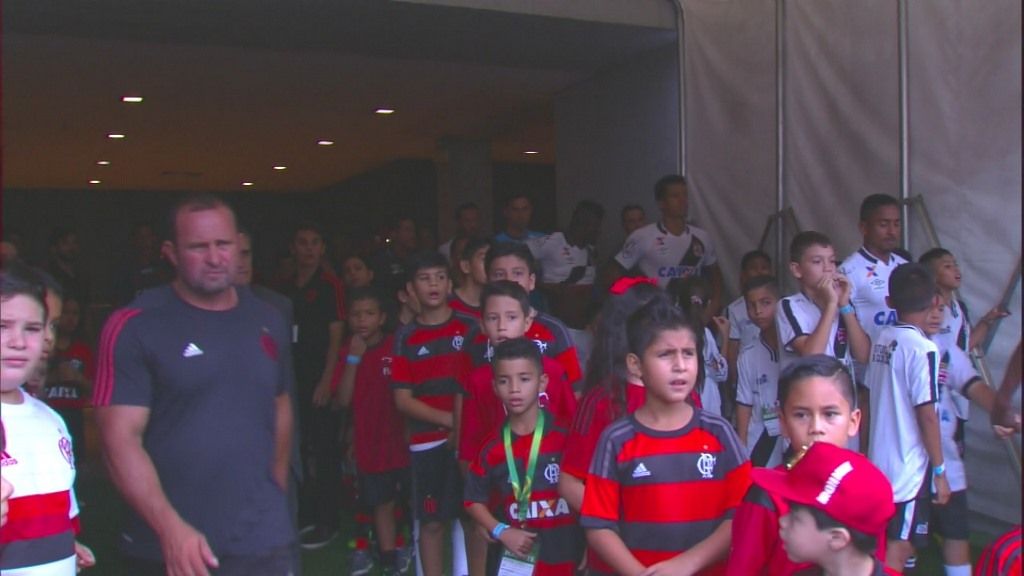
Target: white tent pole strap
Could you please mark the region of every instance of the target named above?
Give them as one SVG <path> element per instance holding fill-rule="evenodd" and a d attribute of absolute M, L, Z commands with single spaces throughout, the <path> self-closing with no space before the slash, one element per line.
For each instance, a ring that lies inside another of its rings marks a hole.
<path fill-rule="evenodd" d="M 775 44 L 776 86 L 776 207 L 777 215 L 782 215 L 785 205 L 785 94 L 785 0 L 776 0 Z M 776 229 L 775 247 L 776 251 L 776 278 L 782 278 L 785 267 L 783 263 L 787 260 L 784 256 L 785 232 L 781 218 Z M 764 235 L 761 243 L 762 249 L 768 235 Z"/>
<path fill-rule="evenodd" d="M 678 170 L 680 175 L 687 176 L 686 138 L 687 132 L 686 115 L 687 117 L 685 90 L 686 85 L 685 46 L 685 21 L 683 0 L 673 0 L 672 3 L 676 11 L 677 19 L 677 47 L 678 69 L 679 109 L 679 145 Z"/>
<path fill-rule="evenodd" d="M 898 68 L 899 130 L 898 134 L 899 144 L 899 197 L 904 203 L 901 207 L 901 218 L 904 224 L 901 230 L 901 242 L 904 249 L 910 251 L 910 239 L 908 222 L 909 212 L 906 202 L 910 196 L 909 145 L 908 71 L 907 54 L 908 49 L 907 16 L 907 0 L 898 0 Z"/>

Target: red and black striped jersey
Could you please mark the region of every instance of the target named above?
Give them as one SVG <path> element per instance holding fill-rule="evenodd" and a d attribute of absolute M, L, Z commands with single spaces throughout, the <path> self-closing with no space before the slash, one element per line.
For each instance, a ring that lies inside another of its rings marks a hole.
<path fill-rule="evenodd" d="M 501 429 L 495 431 L 484 444 L 478 457 L 470 466 L 465 485 L 465 506 L 475 503 L 487 505 L 498 501 L 500 508 L 494 515 L 499 521 L 537 533 L 540 544 L 540 555 L 534 572 L 534 576 L 572 576 L 581 558 L 583 547 L 583 534 L 577 523 L 577 518 L 557 490 L 561 456 L 566 436 L 566 430 L 558 426 L 550 414 L 546 414 L 546 422 L 537 459 L 530 498 L 530 505 L 524 525 L 518 521 L 518 505 L 512 491 Z M 512 451 L 520 478 L 524 475 L 532 440 L 532 434 L 522 436 L 512 435 Z M 491 498 L 495 492 L 499 498 Z"/>
<path fill-rule="evenodd" d="M 453 413 L 455 395 L 461 392 L 469 372 L 469 357 L 464 351 L 476 334 L 475 321 L 455 311 L 446 322 L 436 325 L 423 325 L 415 321 L 399 328 L 394 337 L 394 348 L 392 356 L 391 385 L 393 389 L 411 389 L 415 398 L 436 409 Z M 444 440 L 449 433 L 448 429 L 431 423 L 409 419 L 410 444 L 415 445 Z"/>
<path fill-rule="evenodd" d="M 1022 531 L 1021 526 L 1017 525 L 1012 529 L 999 537 L 988 546 L 982 553 L 975 567 L 975 576 L 1022 576 L 1022 557 L 1021 553 Z"/>
<path fill-rule="evenodd" d="M 448 298 L 449 307 L 456 311 L 473 318 L 477 320 L 481 319 L 481 307 L 471 305 L 461 298 L 453 291 Z"/>
<path fill-rule="evenodd" d="M 633 414 L 619 420 L 607 428 L 601 437 L 588 474 L 580 524 L 587 529 L 610 529 L 615 531 L 638 561 L 647 566 L 672 558 L 706 539 L 724 521 L 729 519 L 750 485 L 750 464 L 736 434 L 729 423 L 720 416 L 695 408 L 690 422 L 680 429 L 669 431 L 653 430 L 640 423 Z M 703 575 L 724 574 L 724 561 L 698 572 Z"/>
<path fill-rule="evenodd" d="M 542 355 L 553 359 L 563 366 L 569 385 L 575 389 L 582 376 L 576 348 L 566 326 L 559 319 L 544 313 L 538 313 L 523 336 L 536 344 Z M 474 367 L 489 363 L 493 355 L 493 347 L 484 333 L 479 332 L 472 341 L 469 353 Z"/>

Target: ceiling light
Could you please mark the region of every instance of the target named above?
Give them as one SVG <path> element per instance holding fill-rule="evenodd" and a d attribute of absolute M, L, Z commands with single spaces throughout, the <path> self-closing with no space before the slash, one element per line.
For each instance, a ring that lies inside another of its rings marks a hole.
<path fill-rule="evenodd" d="M 273 170 L 282 171 L 287 169 L 287 167 L 282 165 L 275 165 L 277 166 L 273 166 Z"/>
<path fill-rule="evenodd" d="M 96 184 L 101 184 L 101 180 L 95 179 L 89 181 L 89 184 L 98 185 Z"/>
<path fill-rule="evenodd" d="M 389 115 L 394 113 L 396 111 L 393 109 L 384 108 L 380 108 L 376 110 L 375 109 L 375 113 L 381 115 Z"/>
<path fill-rule="evenodd" d="M 539 154 L 539 152 L 534 150 L 528 150 L 523 152 L 525 153 L 523 154 L 530 155 L 534 155 Z"/>
<path fill-rule="evenodd" d="M 107 160 L 101 160 L 96 162 L 96 164 L 100 166 L 107 166 L 111 164 L 111 162 Z"/>
<path fill-rule="evenodd" d="M 242 186 L 246 186 L 246 187 L 254 185 L 253 184 L 253 182 L 247 181 L 241 183 Z"/>
<path fill-rule="evenodd" d="M 124 134 L 116 133 L 111 133 L 107 135 L 108 138 L 113 139 L 124 139 L 125 135 Z"/>
<path fill-rule="evenodd" d="M 331 146 L 335 144 L 335 142 L 331 140 L 320 140 L 316 143 L 321 146 Z"/>
<path fill-rule="evenodd" d="M 143 102 L 143 97 L 139 96 L 123 96 L 121 99 L 122 102 L 129 103 L 139 103 Z"/>

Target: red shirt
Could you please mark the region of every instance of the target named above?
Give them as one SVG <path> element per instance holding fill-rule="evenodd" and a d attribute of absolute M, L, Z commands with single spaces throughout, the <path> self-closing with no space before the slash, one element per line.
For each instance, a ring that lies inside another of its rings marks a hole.
<path fill-rule="evenodd" d="M 357 368 L 350 411 L 353 421 L 353 445 L 357 468 L 362 473 L 377 473 L 404 468 L 411 465 L 404 430 L 404 421 L 396 407 L 390 385 L 392 358 L 393 336 L 384 336 L 380 342 L 366 350 Z M 332 390 L 337 390 L 344 370 L 349 347 L 347 343 L 339 351 L 339 358 L 332 380 Z"/>
<path fill-rule="evenodd" d="M 454 290 L 448 299 L 448 304 L 452 309 L 477 319 L 481 319 L 481 310 L 480 306 L 473 306 L 461 299 Z"/>
<path fill-rule="evenodd" d="M 798 564 L 789 560 L 779 536 L 779 510 L 766 492 L 758 486 L 753 485 L 737 508 L 732 525 L 732 542 L 726 566 L 726 576 L 790 576 L 801 570 L 811 568 L 810 563 Z M 775 469 L 783 470 L 785 466 L 780 466 Z"/>
<path fill-rule="evenodd" d="M 485 364 L 474 369 L 469 376 L 464 397 L 458 451 L 458 460 L 471 462 L 476 459 L 487 438 L 492 436 L 506 418 L 506 413 L 502 404 L 493 391 L 493 370 L 491 364 Z M 573 420 L 576 412 L 577 402 L 561 365 L 549 358 L 542 357 L 543 368 L 549 379 L 546 392 L 541 395 L 540 405 L 553 415 L 558 426 L 567 427 Z"/>
<path fill-rule="evenodd" d="M 646 396 L 645 387 L 637 384 L 626 384 L 626 404 L 624 413 L 617 413 L 613 399 L 605 388 L 597 387 L 587 392 L 581 400 L 567 439 L 565 454 L 562 460 L 562 470 L 580 479 L 586 479 L 590 468 L 590 464 L 600 436 L 606 427 L 621 416 L 632 413 L 644 403 Z"/>
<path fill-rule="evenodd" d="M 56 356 L 56 362 L 51 367 L 47 377 L 47 382 L 44 393 L 46 403 L 56 409 L 82 409 L 89 405 L 89 397 L 76 381 L 66 381 L 61 379 L 62 371 L 70 369 L 82 374 L 90 383 L 95 377 L 95 364 L 93 350 L 83 341 L 74 341 L 63 351 L 55 350 Z"/>

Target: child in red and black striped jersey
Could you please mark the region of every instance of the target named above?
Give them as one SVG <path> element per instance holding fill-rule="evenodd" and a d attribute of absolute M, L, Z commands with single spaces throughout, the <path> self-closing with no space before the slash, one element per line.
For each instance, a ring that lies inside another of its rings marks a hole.
<path fill-rule="evenodd" d="M 408 267 L 410 278 L 406 285 L 420 308 L 414 321 L 401 327 L 395 335 L 391 379 L 396 407 L 407 417 L 412 467 L 414 512 L 419 524 L 419 552 L 425 576 L 441 576 L 443 569 L 442 543 L 446 524 L 457 516 L 461 491 L 461 477 L 454 454 L 458 419 L 455 397 L 462 389 L 468 370 L 468 359 L 463 350 L 475 333 L 474 320 L 451 310 L 447 302 L 450 284 L 446 259 L 436 252 L 425 252 L 412 257 Z M 462 564 L 464 554 L 454 554 L 453 561 Z"/>
<path fill-rule="evenodd" d="M 539 407 L 539 397 L 549 382 L 542 368 L 542 357 L 533 343 L 520 337 L 499 343 L 495 349 L 493 388 L 508 413 L 505 424 L 493 432 L 470 467 L 465 486 L 465 505 L 470 516 L 508 553 L 502 554 L 492 547 L 488 575 L 493 576 L 502 563 L 524 558 L 535 564 L 534 576 L 572 576 L 582 553 L 582 536 L 574 515 L 557 491 L 560 460 L 566 433 L 552 415 Z M 495 493 L 499 494 L 497 510 L 491 507 Z"/>
<path fill-rule="evenodd" d="M 729 545 L 732 512 L 750 485 L 750 465 L 731 425 L 721 417 L 690 405 L 688 399 L 700 376 L 702 330 L 696 321 L 687 319 L 667 298 L 659 296 L 633 314 L 626 325 L 630 349 L 627 361 L 630 370 L 641 375 L 647 392 L 645 403 L 636 412 L 614 423 L 603 432 L 588 474 L 581 519 L 589 544 L 617 574 L 628 576 L 671 574 L 721 574 Z"/>
<path fill-rule="evenodd" d="M 800 358 L 785 369 L 779 377 L 778 392 L 781 431 L 795 449 L 800 450 L 814 443 L 825 443 L 845 448 L 849 439 L 855 437 L 859 429 L 861 413 L 855 406 L 856 393 L 851 375 L 843 362 L 831 356 L 820 354 Z M 735 514 L 732 527 L 732 548 L 729 555 L 726 572 L 727 576 L 789 576 L 807 568 L 809 564 L 800 564 L 789 559 L 779 537 L 779 517 L 787 512 L 779 508 L 763 489 L 756 485 L 751 487 Z M 792 460 L 792 450 L 784 456 L 784 460 Z"/>
<path fill-rule="evenodd" d="M 453 272 L 458 272 L 459 282 L 449 298 L 449 305 L 455 310 L 478 319 L 481 315 L 481 296 L 483 287 L 487 282 L 485 263 L 486 254 L 490 247 L 490 243 L 484 239 L 470 237 L 470 238 L 457 238 L 452 244 L 453 249 L 458 248 L 458 253 L 451 256 Z"/>

